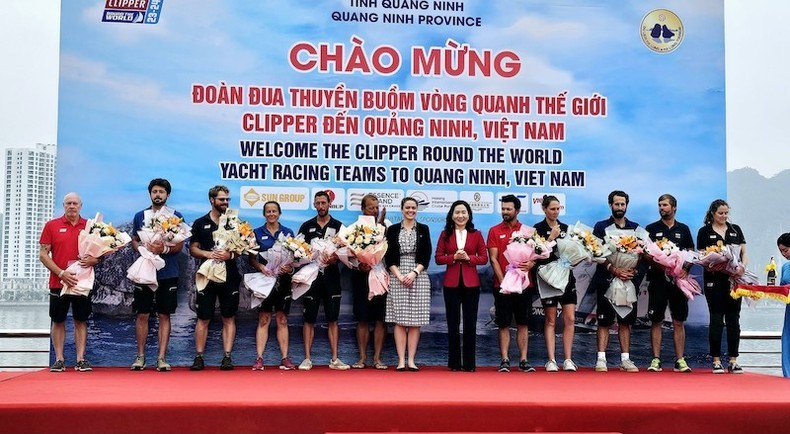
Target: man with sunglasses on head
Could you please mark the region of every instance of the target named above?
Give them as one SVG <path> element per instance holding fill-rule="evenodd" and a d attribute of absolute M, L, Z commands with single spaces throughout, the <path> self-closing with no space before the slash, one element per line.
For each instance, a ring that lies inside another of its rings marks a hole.
<path fill-rule="evenodd" d="M 217 185 L 208 190 L 209 201 L 212 207 L 209 213 L 197 219 L 192 226 L 192 235 L 190 243 L 190 254 L 202 262 L 209 260 L 225 261 L 226 269 L 226 281 L 222 283 L 209 281 L 203 290 L 197 292 L 196 302 L 197 318 L 195 330 L 196 355 L 190 370 L 195 371 L 203 370 L 205 365 L 203 356 L 207 339 L 209 324 L 214 315 L 216 302 L 218 299 L 222 318 L 222 338 L 224 355 L 220 365 L 220 370 L 232 370 L 234 367 L 231 356 L 236 332 L 235 316 L 238 310 L 239 302 L 239 286 L 241 279 L 235 260 L 236 254 L 223 249 L 215 249 L 213 233 L 218 230 L 220 217 L 225 213 L 228 208 L 230 200 L 228 187 L 221 185 Z"/>

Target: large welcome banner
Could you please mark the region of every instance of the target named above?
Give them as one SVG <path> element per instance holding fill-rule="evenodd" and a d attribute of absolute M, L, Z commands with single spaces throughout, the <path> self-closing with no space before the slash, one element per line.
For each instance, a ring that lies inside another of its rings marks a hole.
<path fill-rule="evenodd" d="M 531 225 L 543 218 L 539 202 L 545 193 L 559 197 L 563 206 L 561 221 L 593 223 L 610 215 L 605 197 L 616 188 L 631 194 L 628 217 L 644 225 L 659 218 L 655 206 L 660 193 L 673 193 L 679 200 L 679 218 L 696 230 L 710 201 L 725 194 L 725 125 L 723 5 L 721 1 L 670 2 L 605 0 L 579 1 L 416 1 L 412 0 L 254 1 L 105 0 L 104 2 L 63 2 L 57 188 L 59 197 L 72 190 L 82 194 L 87 212 L 102 211 L 107 220 L 122 224 L 148 204 L 146 185 L 151 178 L 165 177 L 174 185 L 170 203 L 190 221 L 208 211 L 207 190 L 216 183 L 230 186 L 233 206 L 255 225 L 262 224 L 262 203 L 276 199 L 283 208 L 282 223 L 294 228 L 313 215 L 312 194 L 328 189 L 333 198 L 332 215 L 347 223 L 355 220 L 363 194 L 375 193 L 393 221 L 400 220 L 400 198 L 413 195 L 420 203 L 419 217 L 438 234 L 451 202 L 462 198 L 472 205 L 476 225 L 484 230 L 500 221 L 498 198 L 511 192 L 524 200 L 522 221 Z"/>

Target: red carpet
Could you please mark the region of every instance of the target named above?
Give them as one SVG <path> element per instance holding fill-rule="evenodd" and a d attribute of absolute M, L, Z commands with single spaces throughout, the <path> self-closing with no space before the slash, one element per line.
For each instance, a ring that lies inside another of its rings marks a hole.
<path fill-rule="evenodd" d="M 226 433 L 259 432 L 492 432 L 597 432 L 696 433 L 789 432 L 790 384 L 786 379 L 755 374 L 733 375 L 714 375 L 706 371 L 683 375 L 672 372 L 631 374 L 618 372 L 597 373 L 588 369 L 575 373 L 499 373 L 490 367 L 474 373 L 450 372 L 442 368 L 423 368 L 419 373 L 367 370 L 338 372 L 320 366 L 309 372 L 284 372 L 273 367 L 259 373 L 240 367 L 227 373 L 213 369 L 193 373 L 182 367 L 170 373 L 134 372 L 117 368 L 100 368 L 91 373 L 50 373 L 46 371 L 0 376 L 0 431 L 7 433 L 55 432 L 62 433 L 155 433 L 209 432 Z"/>

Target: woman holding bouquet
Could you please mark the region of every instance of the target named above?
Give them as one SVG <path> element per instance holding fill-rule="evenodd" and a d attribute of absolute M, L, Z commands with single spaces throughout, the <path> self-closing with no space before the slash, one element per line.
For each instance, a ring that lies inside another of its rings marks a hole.
<path fill-rule="evenodd" d="M 726 323 L 729 361 L 728 372 L 738 374 L 743 373 L 743 368 L 736 362 L 739 354 L 741 298 L 733 299 L 730 295 L 730 275 L 722 271 L 706 269 L 704 273 L 705 294 L 710 314 L 709 337 L 710 353 L 713 359 L 712 373 L 724 373 L 724 368 L 721 362 L 721 342 L 723 330 Z M 703 250 L 710 246 L 714 246 L 718 244 L 740 246 L 740 255 L 741 265 L 735 275 L 743 275 L 747 261 L 745 239 L 739 226 L 728 222 L 729 206 L 724 200 L 718 199 L 712 202 L 704 219 L 704 226 L 699 229 L 697 237 L 697 250 Z"/>
<path fill-rule="evenodd" d="M 559 368 L 555 358 L 555 335 L 557 311 L 557 306 L 561 304 L 564 324 L 563 331 L 563 347 L 565 359 L 563 365 L 563 371 L 577 371 L 577 366 L 572 360 L 572 349 L 575 327 L 575 313 L 577 301 L 576 283 L 572 270 L 568 277 L 568 282 L 562 295 L 546 298 L 541 297 L 541 301 L 544 308 L 545 319 L 544 324 L 544 333 L 548 360 L 545 366 L 547 372 L 557 372 Z M 560 205 L 559 199 L 552 195 L 544 195 L 542 203 L 542 209 L 546 218 L 534 225 L 539 235 L 550 241 L 560 238 L 565 238 L 568 232 L 568 225 L 559 221 Z M 559 260 L 558 247 L 556 243 L 549 259 L 537 261 L 539 267 Z M 538 287 L 547 283 L 538 277 Z"/>
<path fill-rule="evenodd" d="M 291 279 L 292 265 L 282 265 L 277 272 L 277 281 L 271 292 L 258 307 L 258 322 L 256 332 L 256 345 L 257 357 L 251 370 L 264 370 L 263 355 L 268 338 L 268 331 L 272 313 L 275 312 L 277 328 L 276 333 L 281 355 L 280 370 L 291 370 L 296 369 L 288 354 L 288 346 L 289 340 L 287 316 L 290 310 L 291 302 Z M 249 264 L 258 271 L 267 275 L 273 274 L 265 266 L 265 261 L 258 256 L 272 248 L 280 235 L 287 236 L 294 236 L 294 231 L 280 224 L 281 209 L 279 203 L 275 201 L 269 201 L 264 204 L 262 213 L 267 223 L 253 230 L 259 246 L 259 255 L 249 255 Z"/>
<path fill-rule="evenodd" d="M 453 203 L 447 214 L 445 227 L 439 238 L 435 253 L 436 263 L 447 267 L 444 279 L 444 297 L 448 327 L 448 366 L 451 371 L 463 370 L 469 372 L 474 372 L 476 368 L 475 354 L 476 350 L 476 330 L 480 285 L 480 281 L 477 271 L 477 266 L 486 264 L 488 260 L 486 245 L 481 232 L 474 228 L 472 210 L 466 201 L 460 200 Z M 462 309 L 463 311 L 463 357 L 461 351 L 460 326 Z"/>
<path fill-rule="evenodd" d="M 386 322 L 395 323 L 394 335 L 398 360 L 396 371 L 417 371 L 415 357 L 420 335 L 420 327 L 429 323 L 431 294 L 430 280 L 425 272 L 429 264 L 432 247 L 428 225 L 416 222 L 418 202 L 413 197 L 406 197 L 401 201 L 402 221 L 389 227 L 386 232 L 388 248 L 384 258 L 391 275 L 386 306 Z"/>

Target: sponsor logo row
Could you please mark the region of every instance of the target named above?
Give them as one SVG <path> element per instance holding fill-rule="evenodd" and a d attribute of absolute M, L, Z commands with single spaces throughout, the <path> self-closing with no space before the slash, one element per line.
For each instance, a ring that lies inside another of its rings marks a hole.
<path fill-rule="evenodd" d="M 369 193 L 376 196 L 381 207 L 386 208 L 388 212 L 399 210 L 401 201 L 404 197 L 411 197 L 417 200 L 419 212 L 446 214 L 454 200 L 465 200 L 475 213 L 488 214 L 500 213 L 499 202 L 502 196 L 513 194 L 519 198 L 522 204 L 521 214 L 543 215 L 542 202 L 544 195 L 552 194 L 557 197 L 561 206 L 560 215 L 566 215 L 566 196 L 561 193 L 517 193 L 497 192 L 475 190 L 463 191 L 441 190 L 429 190 L 371 189 L 357 188 L 343 189 L 337 188 L 277 187 L 244 186 L 240 187 L 241 209 L 261 209 L 266 201 L 277 201 L 283 210 L 304 210 L 313 209 L 312 202 L 315 193 L 322 190 L 328 193 L 332 201 L 331 210 L 338 211 L 348 210 L 357 211 L 361 209 L 362 198 Z"/>

